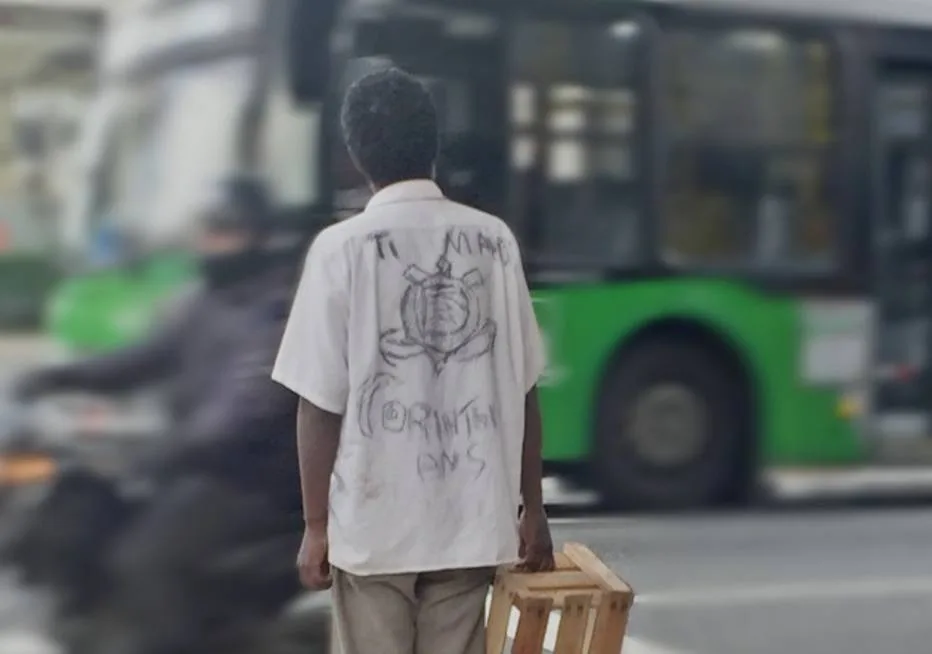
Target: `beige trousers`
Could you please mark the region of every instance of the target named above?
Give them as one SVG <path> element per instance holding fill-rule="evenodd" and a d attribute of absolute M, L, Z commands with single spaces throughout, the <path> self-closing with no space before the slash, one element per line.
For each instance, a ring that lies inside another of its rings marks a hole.
<path fill-rule="evenodd" d="M 411 574 L 372 576 L 356 576 L 337 569 L 333 570 L 332 598 L 334 615 L 333 651 L 342 654 L 485 654 L 485 601 L 496 571 L 492 568 L 478 568 Z"/>

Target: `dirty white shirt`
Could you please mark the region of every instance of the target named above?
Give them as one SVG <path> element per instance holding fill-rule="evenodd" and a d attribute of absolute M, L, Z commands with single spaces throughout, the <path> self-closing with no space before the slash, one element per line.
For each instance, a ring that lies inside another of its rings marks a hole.
<path fill-rule="evenodd" d="M 516 242 L 509 228 L 498 218 L 447 200 L 433 181 L 415 180 L 389 186 L 373 196 L 363 213 L 322 231 L 310 249 L 272 377 L 321 409 L 345 416 L 331 487 L 329 530 L 331 564 L 355 575 L 391 574 L 498 565 L 518 559 L 517 509 L 519 505 L 525 395 L 536 384 L 544 366 L 542 344 Z"/>

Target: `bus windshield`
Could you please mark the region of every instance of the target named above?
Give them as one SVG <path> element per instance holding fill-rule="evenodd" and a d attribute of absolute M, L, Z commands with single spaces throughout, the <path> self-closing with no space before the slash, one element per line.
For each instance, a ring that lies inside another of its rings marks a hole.
<path fill-rule="evenodd" d="M 161 245 L 176 242 L 188 232 L 198 203 L 208 185 L 235 167 L 239 121 L 248 96 L 253 59 L 240 58 L 215 61 L 173 70 L 140 84 L 129 85 L 119 90 L 106 135 L 101 145 L 102 153 L 92 176 L 92 189 L 83 242 L 91 253 L 100 244 L 113 245 L 112 236 L 117 233 L 147 246 Z"/>

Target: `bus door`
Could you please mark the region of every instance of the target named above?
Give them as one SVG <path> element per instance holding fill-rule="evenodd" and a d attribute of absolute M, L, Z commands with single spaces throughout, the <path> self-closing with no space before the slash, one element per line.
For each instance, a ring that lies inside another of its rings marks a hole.
<path fill-rule="evenodd" d="M 376 66 L 395 65 L 417 76 L 429 87 L 438 110 L 442 140 L 437 169 L 438 182 L 449 197 L 497 215 L 503 215 L 506 178 L 506 126 L 503 52 L 504 48 L 504 30 L 493 14 L 440 11 L 433 14 L 412 16 L 397 10 L 391 14 L 357 21 L 353 29 L 354 41 L 351 59 L 377 61 Z"/>
<path fill-rule="evenodd" d="M 882 458 L 907 462 L 932 461 L 932 347 L 932 176 L 932 62 L 928 64 L 922 67 L 891 64 L 880 67 L 874 107 L 876 140 L 873 160 L 875 189 L 873 229 L 875 248 L 875 278 L 877 317 L 877 346 L 873 406 Z"/>

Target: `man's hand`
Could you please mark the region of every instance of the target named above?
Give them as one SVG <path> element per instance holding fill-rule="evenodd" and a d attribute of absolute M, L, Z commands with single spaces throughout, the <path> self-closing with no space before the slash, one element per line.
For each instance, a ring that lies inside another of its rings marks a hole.
<path fill-rule="evenodd" d="M 519 527 L 520 544 L 519 553 L 521 560 L 518 569 L 524 572 L 543 572 L 552 571 L 555 567 L 553 545 L 547 517 L 543 506 L 535 509 L 525 509 L 521 512 Z"/>
<path fill-rule="evenodd" d="M 332 578 L 329 560 L 327 528 L 307 525 L 305 529 L 297 560 L 297 566 L 301 582 L 308 590 L 327 590 L 332 584 Z"/>

